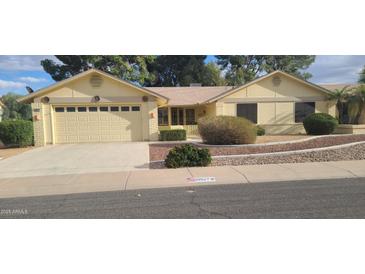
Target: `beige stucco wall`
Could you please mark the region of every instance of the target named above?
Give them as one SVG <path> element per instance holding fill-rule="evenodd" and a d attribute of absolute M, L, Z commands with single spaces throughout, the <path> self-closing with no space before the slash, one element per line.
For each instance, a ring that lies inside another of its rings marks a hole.
<path fill-rule="evenodd" d="M 91 97 L 97 95 L 104 97 L 141 97 L 146 95 L 146 94 L 132 87 L 117 81 L 108 78 L 102 77 L 103 81 L 101 87 L 95 87 L 91 86 L 90 81 L 91 74 L 84 77 L 70 83 L 69 83 L 62 87 L 54 90 L 46 95 L 49 97 Z"/>
<path fill-rule="evenodd" d="M 265 128 L 268 134 L 286 134 L 305 133 L 304 129 L 301 123 L 295 123 L 295 102 L 315 102 L 315 111 L 318 112 L 328 113 L 335 116 L 336 112 L 336 108 L 334 103 L 327 100 L 327 95 L 315 88 L 302 83 L 284 75 L 280 75 L 280 85 L 274 85 L 273 80 L 275 76 L 269 77 L 247 87 L 243 88 L 232 94 L 221 99 L 216 102 L 216 115 L 223 115 L 236 116 L 237 110 L 237 104 L 244 103 L 257 103 L 257 123 Z"/>
<path fill-rule="evenodd" d="M 84 106 L 117 105 L 139 105 L 143 122 L 139 125 L 142 127 L 142 136 L 143 140 L 149 140 L 153 141 L 158 140 L 158 125 L 157 102 L 153 96 L 147 96 L 147 94 L 127 85 L 118 82 L 108 78 L 102 77 L 103 81 L 101 87 L 92 87 L 89 81 L 91 76 L 89 75 L 82 78 L 78 79 L 59 88 L 52 90 L 46 94 L 34 99 L 32 105 L 33 117 L 38 117 L 34 120 L 35 146 L 42 146 L 48 144 L 52 144 L 56 143 L 55 138 L 56 134 L 54 124 L 54 106 Z M 102 99 L 98 103 L 93 102 L 93 97 L 97 95 Z M 44 96 L 48 96 L 50 100 L 48 104 L 42 102 Z M 141 98 L 145 96 L 149 97 L 147 103 Z"/>
<path fill-rule="evenodd" d="M 207 104 L 206 107 L 205 105 L 206 115 L 213 116 L 217 115 L 216 114 L 216 104 L 214 103 L 210 103 L 212 104 Z"/>
<path fill-rule="evenodd" d="M 34 140 L 35 146 L 43 146 L 46 144 L 45 135 L 44 123 L 43 114 L 43 108 L 42 103 L 31 103 L 33 121 L 34 135 Z"/>
<path fill-rule="evenodd" d="M 320 97 L 325 98 L 325 95 L 312 87 L 299 82 L 298 81 L 280 74 L 281 81 L 279 85 L 275 86 L 273 83 L 273 78 L 277 76 L 272 76 L 264 79 L 254 84 L 240 90 L 224 98 L 226 99 L 231 98 L 277 98 L 282 99 L 285 97 L 295 97 L 299 98 L 306 97 Z"/>
<path fill-rule="evenodd" d="M 345 124 L 341 124 L 336 128 L 335 133 L 340 134 L 365 134 L 365 124 L 355 125 Z"/>

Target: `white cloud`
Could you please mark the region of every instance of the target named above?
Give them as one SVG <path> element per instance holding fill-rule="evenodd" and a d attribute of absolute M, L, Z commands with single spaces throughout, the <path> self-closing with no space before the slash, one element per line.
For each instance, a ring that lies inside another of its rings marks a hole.
<path fill-rule="evenodd" d="M 23 82 L 30 83 L 38 83 L 47 81 L 47 80 L 43 78 L 27 77 L 19 77 L 18 79 Z"/>
<path fill-rule="evenodd" d="M 316 61 L 310 66 L 308 70 L 313 76 L 310 81 L 318 83 L 356 83 L 358 80 L 360 71 L 364 67 L 365 63 L 365 55 L 320 55 L 316 57 Z"/>
<path fill-rule="evenodd" d="M 40 61 L 46 59 L 50 59 L 55 61 L 57 60 L 54 56 L 50 55 L 2 55 L 4 56 L 0 56 L 0 70 L 15 71 L 42 71 L 43 69 L 41 65 L 40 66 Z"/>
<path fill-rule="evenodd" d="M 21 88 L 26 86 L 26 84 L 22 82 L 18 82 L 2 80 L 0 78 L 0 89 L 4 89 L 17 88 Z"/>

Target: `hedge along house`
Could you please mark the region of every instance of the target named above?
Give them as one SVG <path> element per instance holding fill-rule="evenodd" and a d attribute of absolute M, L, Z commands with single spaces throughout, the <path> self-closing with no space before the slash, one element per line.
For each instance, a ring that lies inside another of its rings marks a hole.
<path fill-rule="evenodd" d="M 335 116 L 336 112 L 335 102 L 327 100 L 329 90 L 280 71 L 273 72 L 241 86 L 235 87 L 224 86 L 220 87 L 203 87 L 196 85 L 188 87 L 140 87 L 95 69 L 89 70 L 23 97 L 18 101 L 31 103 L 32 107 L 35 136 L 35 145 L 40 146 L 49 144 L 95 142 L 130 141 L 158 141 L 158 130 L 183 128 L 187 130 L 188 136 L 198 135 L 197 126 L 197 120 L 201 117 L 207 115 L 225 115 L 245 117 L 265 128 L 268 134 L 294 134 L 304 132 L 302 124 L 304 117 L 314 112 L 328 113 Z"/>

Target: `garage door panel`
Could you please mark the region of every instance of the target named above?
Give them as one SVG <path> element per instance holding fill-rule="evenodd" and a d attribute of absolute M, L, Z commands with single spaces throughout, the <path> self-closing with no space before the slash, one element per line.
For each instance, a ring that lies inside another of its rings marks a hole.
<path fill-rule="evenodd" d="M 110 120 L 110 117 L 109 117 L 105 115 L 101 115 L 99 120 L 102 121 L 106 121 Z"/>
<path fill-rule="evenodd" d="M 77 117 L 74 115 L 67 115 L 67 120 L 68 122 L 77 121 Z"/>
<path fill-rule="evenodd" d="M 142 141 L 142 125 L 141 112 L 98 112 L 67 112 L 55 113 L 54 118 L 55 124 L 54 126 L 56 139 L 56 143 L 69 143 L 92 142 L 136 141 Z"/>
<path fill-rule="evenodd" d="M 82 124 L 79 126 L 79 130 L 82 131 L 87 131 L 91 128 L 86 124 Z"/>
<path fill-rule="evenodd" d="M 88 122 L 88 117 L 87 116 L 83 114 L 84 115 L 80 115 L 80 117 L 77 117 L 77 120 L 80 122 Z"/>
<path fill-rule="evenodd" d="M 57 139 L 59 143 L 67 143 L 67 136 L 65 136 L 59 135 Z"/>
<path fill-rule="evenodd" d="M 95 135 L 91 136 L 88 137 L 90 137 L 89 140 L 93 142 L 99 142 L 100 140 L 99 135 Z"/>
<path fill-rule="evenodd" d="M 69 135 L 68 137 L 67 135 L 67 140 L 70 142 L 78 142 L 78 136 L 76 135 Z"/>
<path fill-rule="evenodd" d="M 89 115 L 88 118 L 89 121 L 99 121 L 99 117 L 97 115 L 91 114 L 93 115 Z"/>

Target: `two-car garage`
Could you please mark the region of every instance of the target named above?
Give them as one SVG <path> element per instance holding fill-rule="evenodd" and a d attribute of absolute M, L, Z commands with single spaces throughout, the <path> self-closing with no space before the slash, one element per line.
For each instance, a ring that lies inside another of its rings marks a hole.
<path fill-rule="evenodd" d="M 24 96 L 20 101 L 27 103 L 31 103 L 33 120 L 35 146 L 42 146 L 50 144 L 66 144 L 108 142 L 127 142 L 154 141 L 158 140 L 158 129 L 157 110 L 159 104 L 166 104 L 169 99 L 165 96 L 121 79 L 100 70 L 91 69 Z"/>
<path fill-rule="evenodd" d="M 54 128 L 55 142 L 59 144 L 62 143 L 76 143 L 126 141 L 139 141 L 143 140 L 141 123 L 142 125 L 141 109 L 140 105 L 119 105 L 81 106 L 70 105 L 66 106 L 53 106 L 54 124 Z"/>

